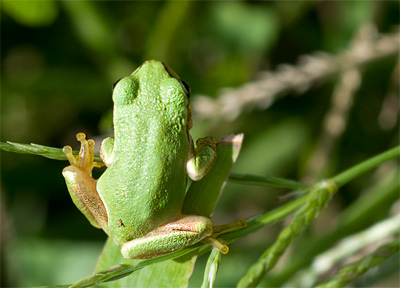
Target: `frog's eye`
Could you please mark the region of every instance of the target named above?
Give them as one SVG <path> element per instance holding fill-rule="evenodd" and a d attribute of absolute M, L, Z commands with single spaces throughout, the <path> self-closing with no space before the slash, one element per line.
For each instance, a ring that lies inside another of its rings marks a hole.
<path fill-rule="evenodd" d="M 190 86 L 185 81 L 181 81 L 183 87 L 186 91 L 188 99 L 189 97 L 190 99 Z"/>
<path fill-rule="evenodd" d="M 138 89 L 138 85 L 134 78 L 128 76 L 128 77 L 121 78 L 120 80 L 114 83 L 113 96 L 113 100 L 115 104 L 120 105 L 127 105 L 133 103 L 134 99 L 137 97 Z"/>

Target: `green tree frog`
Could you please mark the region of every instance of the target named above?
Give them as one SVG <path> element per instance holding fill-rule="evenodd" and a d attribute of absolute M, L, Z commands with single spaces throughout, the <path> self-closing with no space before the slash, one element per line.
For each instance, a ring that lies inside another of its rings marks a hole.
<path fill-rule="evenodd" d="M 122 255 L 126 258 L 150 258 L 184 248 L 201 241 L 212 245 L 227 254 L 228 247 L 212 237 L 220 229 L 212 223 L 208 217 L 193 215 L 181 215 L 181 209 L 184 201 L 188 176 L 195 181 L 199 180 L 211 169 L 216 157 L 216 143 L 211 137 L 201 138 L 196 143 L 196 149 L 189 131 L 192 125 L 192 116 L 188 85 L 180 80 L 176 73 L 160 61 L 148 60 L 129 76 L 121 79 L 114 86 L 113 92 L 114 112 L 114 137 L 105 138 L 101 145 L 100 155 L 107 168 L 98 180 L 92 178 L 92 168 L 102 166 L 94 161 L 94 140 L 87 140 L 84 133 L 77 134 L 77 140 L 82 143 L 79 156 L 73 156 L 71 147 L 67 146 L 63 149 L 71 165 L 62 170 L 72 200 L 94 227 L 103 229 L 121 248 Z"/>

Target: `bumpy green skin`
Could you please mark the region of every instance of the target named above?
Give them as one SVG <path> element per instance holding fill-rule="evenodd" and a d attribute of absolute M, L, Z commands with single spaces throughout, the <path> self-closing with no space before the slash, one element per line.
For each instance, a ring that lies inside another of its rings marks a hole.
<path fill-rule="evenodd" d="M 146 62 L 130 76 L 122 79 L 116 84 L 113 94 L 114 108 L 114 146 L 103 145 L 103 154 L 107 156 L 106 162 L 112 162 L 105 172 L 98 181 L 97 188 L 99 194 L 105 205 L 107 211 L 109 232 L 116 243 L 120 245 L 130 240 L 143 236 L 163 224 L 171 221 L 179 215 L 185 195 L 186 179 L 186 162 L 189 149 L 188 130 L 188 107 L 189 103 L 187 92 L 180 81 L 170 75 L 161 62 L 155 61 Z"/>

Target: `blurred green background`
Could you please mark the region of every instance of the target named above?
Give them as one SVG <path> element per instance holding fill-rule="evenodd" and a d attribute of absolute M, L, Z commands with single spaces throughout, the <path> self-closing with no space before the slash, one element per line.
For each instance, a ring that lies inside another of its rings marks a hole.
<path fill-rule="evenodd" d="M 349 48 L 362 25 L 373 24 L 379 33 L 391 33 L 399 23 L 399 5 L 397 1 L 275 1 L 261 2 L 239 1 L 214 2 L 184 1 L 159 2 L 97 1 L 2 1 L 1 7 L 1 141 L 41 144 L 54 147 L 70 145 L 77 149 L 76 132 L 84 132 L 99 143 L 107 135 L 112 135 L 112 84 L 118 79 L 131 73 L 146 59 L 158 59 L 167 63 L 190 85 L 194 102 L 197 94 L 217 97 L 222 88 L 236 87 L 255 79 L 260 70 L 274 70 L 282 63 L 296 65 L 299 56 L 319 51 L 335 55 Z M 1 152 L 1 286 L 32 286 L 71 283 L 91 273 L 106 237 L 103 232 L 92 227 L 70 200 L 61 172 L 67 163 L 34 156 Z M 233 120 L 204 120 L 194 115 L 193 138 L 209 135 L 218 138 L 225 134 L 243 132 L 245 136 L 244 146 L 234 172 L 271 175 L 299 180 L 303 179 L 310 155 L 315 151 L 337 79 L 333 77 L 301 94 L 286 94 L 267 109 L 247 110 Z M 364 67 L 360 86 L 353 98 L 345 129 L 330 152 L 323 176 L 331 176 L 398 143 L 398 120 L 385 125 L 378 121 L 391 93 L 398 93 L 398 73 L 395 56 L 375 61 Z M 238 185 L 229 183 L 214 213 L 215 223 L 223 223 L 268 211 L 282 202 L 281 196 L 288 191 Z M 216 286 L 233 286 L 250 264 L 276 237 L 279 228 L 276 224 L 230 246 L 232 251 L 223 258 Z M 371 175 L 364 175 L 343 188 L 328 209 L 324 225 L 319 225 L 313 233 L 320 234 L 333 229 L 336 215 L 354 202 L 371 182 Z M 384 208 L 359 225 L 358 230 L 386 216 L 391 206 L 386 202 Z M 197 286 L 201 283 L 204 259 L 199 259 L 190 285 Z M 395 102 L 392 108 L 397 113 Z"/>

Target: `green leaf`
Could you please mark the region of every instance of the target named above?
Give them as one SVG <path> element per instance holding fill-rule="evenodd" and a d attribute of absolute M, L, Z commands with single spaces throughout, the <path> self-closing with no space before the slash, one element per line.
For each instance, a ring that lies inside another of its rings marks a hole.
<path fill-rule="evenodd" d="M 25 154 L 29 154 L 41 156 L 51 159 L 58 160 L 68 160 L 65 154 L 61 148 L 55 148 L 32 143 L 30 144 L 18 143 L 7 141 L 8 143 L 0 142 L 0 150 L 17 153 Z M 95 155 L 95 162 L 100 163 L 104 163 L 99 155 Z M 73 151 L 73 155 L 78 155 L 80 151 Z"/>
<path fill-rule="evenodd" d="M 45 146 L 32 143 L 30 144 L 26 144 L 18 143 L 7 141 L 7 143 L 1 142 L 0 143 L 0 149 L 11 152 L 26 154 L 32 154 L 41 156 L 52 159 L 59 160 L 67 160 L 67 159 L 62 149 Z"/>
<path fill-rule="evenodd" d="M 246 174 L 237 174 L 233 173 L 229 175 L 229 180 L 240 184 L 249 185 L 266 186 L 279 188 L 298 189 L 305 189 L 311 186 L 302 183 L 291 180 L 281 178 L 277 177 L 267 176 L 261 176 Z"/>
<path fill-rule="evenodd" d="M 320 284 L 314 287 L 323 288 L 334 288 L 345 287 L 349 283 L 372 268 L 379 265 L 390 257 L 394 255 L 399 252 L 400 248 L 400 239 L 396 236 L 392 241 L 381 246 L 371 254 L 357 261 L 344 266 L 333 276 L 325 282 Z"/>
<path fill-rule="evenodd" d="M 96 287 L 171 287 L 171 283 L 173 287 L 187 287 L 188 281 L 194 267 L 197 252 L 194 251 L 176 259 L 172 259 L 153 264 L 135 272 L 135 273 L 127 277 L 122 272 L 120 276 L 125 277 L 115 282 L 111 282 L 98 285 Z M 126 264 L 130 265 L 140 263 L 147 260 L 132 260 L 123 258 L 120 252 L 120 247 L 115 244 L 112 239 L 109 238 L 98 261 L 95 271 L 98 272 L 114 266 L 118 264 Z"/>
<path fill-rule="evenodd" d="M 354 166 L 346 170 L 332 178 L 332 181 L 334 181 L 337 187 L 340 187 L 357 177 L 363 174 L 392 159 L 400 157 L 400 145 L 391 149 L 381 153 Z"/>
<path fill-rule="evenodd" d="M 212 288 L 214 285 L 214 283 L 219 266 L 219 265 L 221 258 L 221 253 L 218 249 L 213 248 L 209 256 L 204 274 L 203 282 L 201 288 Z"/>
<path fill-rule="evenodd" d="M 243 134 L 237 135 L 230 135 L 222 137 L 217 144 L 217 158 L 211 170 L 199 181 L 193 181 L 186 195 L 182 210 L 182 214 L 189 214 L 200 215 L 208 217 L 212 214 L 214 208 L 223 188 L 225 182 L 229 174 L 232 164 L 235 162 L 240 151 L 243 138 Z"/>
<path fill-rule="evenodd" d="M 238 287 L 256 287 L 264 276 L 266 272 L 270 271 L 275 265 L 285 251 L 295 238 L 302 234 L 312 221 L 317 217 L 319 213 L 329 202 L 333 194 L 337 192 L 337 188 L 333 182 L 328 180 L 324 180 L 314 185 L 314 186 L 309 194 L 307 203 L 299 210 L 290 225 L 281 231 L 275 243 L 267 249 L 255 264 L 254 263 L 238 283 Z"/>

